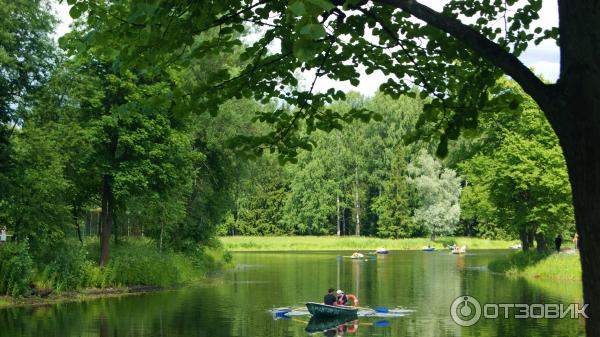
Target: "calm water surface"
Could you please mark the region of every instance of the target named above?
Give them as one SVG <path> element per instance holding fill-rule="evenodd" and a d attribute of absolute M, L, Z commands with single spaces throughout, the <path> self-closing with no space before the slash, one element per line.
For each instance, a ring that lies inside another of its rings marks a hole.
<path fill-rule="evenodd" d="M 94 336 L 107 337 L 176 337 L 204 336 L 208 337 L 253 336 L 268 337 L 307 336 L 305 329 L 310 317 L 296 316 L 292 319 L 274 319 L 270 309 L 303 304 L 307 301 L 321 301 L 327 287 L 341 288 L 359 297 L 362 306 L 409 309 L 413 311 L 402 317 L 361 317 L 349 328 L 356 331 L 317 333 L 316 336 L 514 336 L 577 336 L 583 334 L 583 321 L 570 319 L 482 320 L 472 327 L 459 327 L 450 318 L 450 305 L 457 296 L 469 293 L 483 303 L 569 303 L 580 300 L 581 294 L 577 283 L 542 282 L 491 274 L 485 268 L 488 261 L 509 253 L 505 251 L 473 251 L 463 256 L 451 255 L 445 252 L 402 251 L 379 257 L 375 260 L 363 261 L 335 258 L 348 252 L 236 253 L 233 258 L 239 267 L 202 286 L 173 291 L 135 296 L 33 308 L 0 309 L 0 336 L 23 337 L 43 336 L 80 337 Z"/>

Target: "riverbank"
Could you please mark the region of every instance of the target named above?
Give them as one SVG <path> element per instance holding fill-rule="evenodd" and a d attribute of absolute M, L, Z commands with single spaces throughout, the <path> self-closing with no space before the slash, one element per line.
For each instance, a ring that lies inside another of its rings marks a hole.
<path fill-rule="evenodd" d="M 581 268 L 579 252 L 575 250 L 570 249 L 559 253 L 547 253 L 541 254 L 536 251 L 526 252 L 516 252 L 508 258 L 491 262 L 488 267 L 491 271 L 508 275 L 521 276 L 540 279 L 567 281 L 581 281 Z"/>
<path fill-rule="evenodd" d="M 429 245 L 438 249 L 445 249 L 449 244 L 466 245 L 468 249 L 507 249 L 519 241 L 490 240 L 470 237 L 447 237 L 439 238 L 434 242 L 427 238 L 385 239 L 366 237 L 345 236 L 339 237 L 333 236 L 235 236 L 219 237 L 224 248 L 229 251 L 280 251 L 333 250 L 364 251 L 373 251 L 379 247 L 384 247 L 390 250 L 419 250 Z"/>
<path fill-rule="evenodd" d="M 218 245 L 207 247 L 197 247 L 184 252 L 160 251 L 154 242 L 143 238 L 133 238 L 112 246 L 110 262 L 103 269 L 97 265 L 99 244 L 96 240 L 88 240 L 82 246 L 79 242 L 73 243 L 54 252 L 55 257 L 46 264 L 34 263 L 29 255 L 27 245 L 13 244 L 2 247 L 0 254 L 4 259 L 4 263 L 0 264 L 1 270 L 6 277 L 0 282 L 5 296 L 0 296 L 0 307 L 25 306 L 35 306 L 129 295 L 167 290 L 195 284 L 204 280 L 212 273 L 231 266 L 231 255 Z"/>
<path fill-rule="evenodd" d="M 111 298 L 136 295 L 166 290 L 165 288 L 157 287 L 121 287 L 123 288 L 85 289 L 74 291 L 55 293 L 50 294 L 46 297 L 33 296 L 23 297 L 0 296 L 0 308 L 27 306 L 43 306 L 63 303 L 85 301 L 103 298 Z"/>

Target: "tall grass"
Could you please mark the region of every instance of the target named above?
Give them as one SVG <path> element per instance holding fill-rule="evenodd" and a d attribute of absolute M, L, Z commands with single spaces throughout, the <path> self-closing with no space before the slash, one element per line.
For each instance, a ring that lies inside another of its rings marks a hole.
<path fill-rule="evenodd" d="M 513 275 L 525 276 L 537 278 L 560 280 L 571 280 L 576 281 L 581 280 L 581 267 L 578 253 L 539 253 L 535 251 L 529 252 L 517 252 L 509 257 L 504 259 L 494 261 L 489 264 L 489 268 L 491 271 Z"/>
<path fill-rule="evenodd" d="M 96 262 L 98 258 L 99 242 L 95 240 L 86 244 L 91 258 L 88 264 L 86 286 L 99 288 L 131 286 L 148 286 L 165 287 L 193 283 L 205 277 L 208 272 L 221 268 L 229 262 L 227 256 L 220 248 L 199 248 L 195 251 L 187 254 L 165 250 L 160 252 L 154 243 L 148 240 L 138 239 L 125 241 L 118 245 L 112 245 L 110 261 L 105 268 L 100 268 Z"/>
<path fill-rule="evenodd" d="M 83 246 L 77 241 L 73 240 L 58 247 L 48 261 L 33 268 L 32 279 L 35 289 L 42 291 L 64 292 L 87 288 L 121 288 L 138 286 L 163 288 L 193 283 L 205 278 L 209 272 L 225 267 L 230 261 L 232 257 L 219 246 L 209 247 L 198 246 L 184 253 L 167 250 L 160 251 L 155 243 L 145 238 L 122 239 L 119 244 L 111 244 L 109 265 L 101 268 L 98 264 L 100 247 L 98 239 L 90 239 L 85 241 Z M 27 278 L 27 290 L 18 294 L 24 294 L 31 292 Z M 4 293 L 13 294 L 4 290 Z"/>
<path fill-rule="evenodd" d="M 342 236 L 343 237 L 331 236 L 237 236 L 233 237 L 221 237 L 220 239 L 223 244 L 224 248 L 230 251 L 282 251 L 305 250 L 365 250 L 372 251 L 379 247 L 384 247 L 391 250 L 411 250 L 422 249 L 422 247 L 429 245 L 438 249 L 443 249 L 450 244 L 466 245 L 468 249 L 506 249 L 518 241 L 512 241 L 490 240 L 478 238 L 462 237 L 451 237 L 439 238 L 434 242 L 427 238 L 389 239 L 385 239 L 366 237 Z"/>
<path fill-rule="evenodd" d="M 6 298 L 0 297 L 0 307 L 8 306 L 12 304 L 12 302 Z"/>

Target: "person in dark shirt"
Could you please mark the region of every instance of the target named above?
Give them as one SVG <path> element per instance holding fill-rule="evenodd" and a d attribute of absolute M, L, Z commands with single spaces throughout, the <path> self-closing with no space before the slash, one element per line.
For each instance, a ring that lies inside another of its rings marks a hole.
<path fill-rule="evenodd" d="M 335 305 L 336 301 L 336 297 L 334 294 L 334 290 L 333 288 L 329 288 L 328 290 L 328 294 L 324 296 L 324 304 L 329 305 Z"/>

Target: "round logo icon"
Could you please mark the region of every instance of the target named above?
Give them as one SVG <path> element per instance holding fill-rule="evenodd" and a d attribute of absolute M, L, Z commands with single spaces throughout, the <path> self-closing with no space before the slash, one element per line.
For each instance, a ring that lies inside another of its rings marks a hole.
<path fill-rule="evenodd" d="M 478 322 L 481 316 L 481 305 L 476 299 L 471 296 L 465 295 L 456 298 L 452 303 L 450 311 L 453 321 L 459 325 L 467 327 L 473 325 Z"/>

